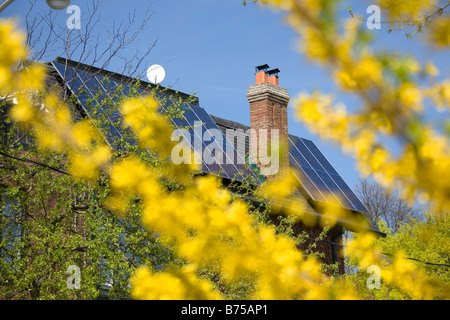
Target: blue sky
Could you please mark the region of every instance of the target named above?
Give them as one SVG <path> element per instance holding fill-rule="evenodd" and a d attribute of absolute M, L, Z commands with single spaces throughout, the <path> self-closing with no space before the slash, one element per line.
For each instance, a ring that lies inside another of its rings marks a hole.
<path fill-rule="evenodd" d="M 161 0 L 157 1 L 141 0 L 104 0 L 97 15 L 101 18 L 98 28 L 99 33 L 104 34 L 114 21 L 121 21 L 136 9 L 137 19 L 141 19 L 148 8 L 152 16 L 136 44 L 124 52 L 131 55 L 135 49 L 145 50 L 157 39 L 156 45 L 142 67 L 142 74 L 150 64 L 160 64 L 165 68 L 166 77 L 161 84 L 189 94 L 196 93 L 202 107 L 214 115 L 249 125 L 249 106 L 246 96 L 248 86 L 254 83 L 254 67 L 263 64 L 280 69 L 280 86 L 287 88 L 292 100 L 301 92 L 310 92 L 316 89 L 329 93 L 334 93 L 340 100 L 351 104 L 356 102 L 337 91 L 326 72 L 312 65 L 299 53 L 296 34 L 283 21 L 283 14 L 252 4 L 243 7 L 240 0 Z M 441 76 L 449 76 L 448 52 L 435 54 L 426 45 L 407 39 L 403 31 L 398 31 L 388 34 L 384 25 L 381 30 L 373 30 L 379 48 L 396 49 L 403 52 L 412 52 L 422 60 L 433 60 L 441 69 Z M 345 155 L 336 147 L 323 141 L 308 131 L 294 117 L 292 109 L 289 105 L 289 133 L 313 140 L 351 187 L 353 189 L 359 177 L 353 158 Z M 0 16 L 16 16 L 22 23 L 29 6 L 29 0 L 15 0 Z M 364 9 L 372 3 L 368 1 L 352 1 L 354 10 L 364 16 L 368 17 Z M 71 3 L 80 6 L 83 25 L 90 0 L 75 0 Z M 39 0 L 32 14 L 42 14 L 49 10 L 44 0 Z M 58 23 L 64 26 L 68 15 L 64 10 L 58 12 Z M 109 69 L 115 72 L 114 67 L 121 68 L 113 63 Z M 341 14 L 348 16 L 346 6 Z"/>

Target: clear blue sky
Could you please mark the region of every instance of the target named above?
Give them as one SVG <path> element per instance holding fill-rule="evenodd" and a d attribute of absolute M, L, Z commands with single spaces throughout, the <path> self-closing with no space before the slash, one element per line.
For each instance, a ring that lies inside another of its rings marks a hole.
<path fill-rule="evenodd" d="M 200 105 L 213 115 L 243 123 L 249 125 L 249 106 L 246 96 L 247 87 L 254 83 L 254 67 L 263 64 L 280 69 L 280 86 L 287 88 L 292 100 L 301 92 L 310 92 L 315 89 L 334 94 L 343 102 L 356 103 L 337 91 L 326 72 L 310 64 L 297 50 L 297 36 L 283 21 L 283 14 L 251 4 L 243 7 L 240 0 L 162 0 L 158 1 L 144 0 L 104 0 L 97 15 L 101 18 L 97 31 L 104 36 L 114 20 L 121 21 L 136 9 L 137 19 L 141 19 L 148 8 L 153 16 L 134 47 L 125 52 L 131 54 L 136 49 L 144 50 L 158 39 L 156 45 L 142 67 L 142 74 L 150 64 L 160 64 L 166 69 L 166 78 L 161 84 L 189 94 L 196 92 Z M 313 140 L 351 187 L 353 189 L 360 175 L 356 170 L 354 160 L 332 145 L 323 141 L 308 131 L 294 118 L 292 108 L 289 108 L 289 133 Z M 379 48 L 396 48 L 404 52 L 414 52 L 422 60 L 434 60 L 441 69 L 441 75 L 449 77 L 448 52 L 435 54 L 425 45 L 407 39 L 403 30 L 388 34 L 385 25 L 381 30 L 374 30 Z M 0 14 L 1 17 L 16 15 L 18 20 L 22 22 L 29 7 L 29 0 L 17 0 Z M 71 2 L 81 7 L 82 27 L 87 17 L 87 8 L 91 0 L 75 0 Z M 372 3 L 368 1 L 352 1 L 354 11 L 366 16 L 365 9 Z M 39 0 L 32 15 L 42 14 L 49 11 L 44 0 Z M 59 11 L 57 22 L 64 26 L 68 15 L 65 11 Z M 341 14 L 348 16 L 346 6 Z M 110 69 L 114 71 L 114 63 Z M 64 57 L 64 51 L 59 54 Z"/>

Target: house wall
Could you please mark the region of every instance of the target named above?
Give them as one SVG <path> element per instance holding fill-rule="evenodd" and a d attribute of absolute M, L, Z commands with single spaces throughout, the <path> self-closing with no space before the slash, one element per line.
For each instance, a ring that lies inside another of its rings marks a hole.
<path fill-rule="evenodd" d="M 293 225 L 293 230 L 296 235 L 306 232 L 309 237 L 304 243 L 298 246 L 299 249 L 303 251 L 307 249 L 313 243 L 315 247 L 313 251 L 324 254 L 324 258 L 319 259 L 325 264 L 331 265 L 338 262 L 338 274 L 344 274 L 344 257 L 342 253 L 342 247 L 338 245 L 331 244 L 331 242 L 342 244 L 342 239 L 343 227 L 339 226 L 340 225 L 335 226 L 329 230 L 323 240 L 317 240 L 321 233 L 323 228 L 319 226 L 313 227 L 308 227 L 300 223 Z"/>

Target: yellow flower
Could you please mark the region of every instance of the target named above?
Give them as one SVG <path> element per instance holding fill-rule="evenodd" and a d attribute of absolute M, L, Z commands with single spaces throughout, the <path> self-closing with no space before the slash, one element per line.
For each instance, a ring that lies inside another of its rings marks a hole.
<path fill-rule="evenodd" d="M 203 300 L 220 299 L 221 297 L 218 293 L 214 292 L 210 283 L 205 280 L 198 279 L 191 268 L 185 267 L 182 269 L 159 273 L 152 273 L 148 268 L 140 267 L 136 272 L 131 281 L 132 291 L 132 298 L 144 300 Z"/>
<path fill-rule="evenodd" d="M 36 91 L 41 92 L 44 88 L 45 80 L 46 76 L 46 72 L 45 67 L 37 63 L 28 66 L 22 69 L 18 72 L 17 84 L 18 84 L 17 90 L 19 91 L 23 90 L 30 91 Z"/>
<path fill-rule="evenodd" d="M 430 61 L 428 61 L 425 66 L 425 69 L 426 71 L 429 75 L 434 77 L 438 75 L 439 73 L 439 71 L 434 64 Z"/>
<path fill-rule="evenodd" d="M 91 144 L 94 141 L 99 139 L 100 137 L 97 130 L 93 127 L 89 121 L 80 121 L 75 124 L 72 129 L 73 139 L 73 140 L 76 144 L 78 148 L 83 149 L 88 148 Z"/>
<path fill-rule="evenodd" d="M 11 82 L 11 77 L 12 75 L 8 67 L 0 65 L 0 94 L 6 93 L 7 92 L 11 90 L 10 88 Z"/>
<path fill-rule="evenodd" d="M 444 111 L 450 107 L 450 82 L 447 78 L 445 80 L 425 90 L 424 91 L 425 95 L 431 98 L 434 103 L 435 103 L 438 110 L 439 111 L 443 112 Z"/>
<path fill-rule="evenodd" d="M 105 207 L 121 215 L 124 215 L 128 207 L 129 203 L 129 198 L 120 193 L 118 194 L 110 195 L 104 202 Z"/>
<path fill-rule="evenodd" d="M 378 84 L 382 82 L 382 67 L 379 61 L 374 57 L 366 53 L 362 55 L 361 60 L 354 62 L 350 61 L 345 63 L 341 68 L 337 69 L 334 73 L 336 79 L 343 89 L 349 90 L 353 90 L 357 88 L 367 89 L 373 87 Z"/>
<path fill-rule="evenodd" d="M 304 44 L 301 50 L 312 60 L 322 62 L 326 62 L 328 57 L 329 52 L 329 48 L 321 35 L 320 31 L 316 30 L 312 28 L 306 27 L 302 32 L 304 39 Z"/>
<path fill-rule="evenodd" d="M 59 135 L 53 131 L 40 124 L 35 124 L 34 128 L 33 133 L 41 150 L 45 150 L 62 151 L 64 146 L 63 141 Z"/>
<path fill-rule="evenodd" d="M 378 147 L 377 146 L 371 156 L 371 166 L 373 171 L 375 172 L 382 169 L 388 161 L 389 157 L 389 155 L 388 151 L 382 148 Z"/>
<path fill-rule="evenodd" d="M 138 135 L 140 145 L 151 149 L 151 151 L 158 152 L 162 159 L 166 159 L 170 157 L 172 149 L 175 145 L 171 139 L 172 129 L 167 120 L 167 119 L 158 113 L 158 102 L 150 96 L 127 99 L 121 107 L 122 112 L 124 116 L 124 127 L 131 127 Z"/>
<path fill-rule="evenodd" d="M 11 114 L 10 115 L 13 120 L 18 122 L 29 123 L 35 116 L 35 110 L 27 104 L 24 104 L 20 103 L 12 108 L 11 110 Z"/>
<path fill-rule="evenodd" d="M 324 226 L 329 226 L 333 227 L 337 222 L 340 219 L 347 219 L 347 212 L 342 206 L 339 201 L 341 199 L 329 198 L 333 199 L 328 203 L 325 204 L 323 209 L 323 213 L 320 217 L 321 224 Z"/>
<path fill-rule="evenodd" d="M 24 43 L 25 38 L 24 33 L 17 30 L 15 24 L 8 20 L 0 20 L 0 43 L 2 48 L 7 48 L 7 50 L 1 50 L 0 55 L 0 63 L 9 67 L 21 60 L 23 56 L 24 50 Z"/>
<path fill-rule="evenodd" d="M 150 170 L 144 163 L 133 157 L 128 158 L 118 162 L 113 165 L 112 166 L 109 173 L 112 188 L 129 192 L 135 193 L 139 193 L 140 187 L 139 189 L 140 183 L 147 181 L 157 183 L 154 179 L 154 176 Z"/>
<path fill-rule="evenodd" d="M 387 9 L 388 14 L 391 18 L 396 19 L 401 17 L 404 19 L 416 19 L 416 17 L 420 17 L 429 10 L 433 10 L 436 4 L 437 0 L 430 0 L 426 1 L 418 0 L 380 0 L 380 7 Z"/>
<path fill-rule="evenodd" d="M 399 91 L 399 97 L 406 111 L 409 108 L 417 112 L 422 111 L 423 108 L 422 103 L 423 96 L 420 90 L 415 84 L 409 83 L 405 83 L 400 86 Z"/>
<path fill-rule="evenodd" d="M 295 190 L 299 185 L 299 183 L 292 170 L 288 169 L 282 171 L 274 180 L 270 180 L 261 186 L 260 191 L 270 197 L 277 197 L 284 198 L 290 196 Z"/>
<path fill-rule="evenodd" d="M 431 43 L 438 48 L 442 49 L 447 48 L 450 44 L 450 17 L 447 15 L 442 15 L 433 20 L 433 24 L 430 24 L 430 29 L 428 33 L 427 31 L 428 38 Z"/>
<path fill-rule="evenodd" d="M 111 149 L 107 146 L 99 146 L 91 151 L 83 154 L 79 153 L 74 153 L 70 158 L 70 173 L 75 177 L 83 179 L 91 180 L 97 178 L 99 168 L 108 162 L 111 156 Z"/>

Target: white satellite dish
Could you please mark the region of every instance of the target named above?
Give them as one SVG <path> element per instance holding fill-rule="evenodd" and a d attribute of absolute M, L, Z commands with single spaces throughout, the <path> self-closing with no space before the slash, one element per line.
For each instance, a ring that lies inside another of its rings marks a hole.
<path fill-rule="evenodd" d="M 70 0 L 46 0 L 47 3 L 49 7 L 55 10 L 60 10 L 64 9 L 70 4 Z"/>
<path fill-rule="evenodd" d="M 165 71 L 163 67 L 157 64 L 153 64 L 155 65 L 150 66 L 147 71 L 147 77 L 151 83 L 157 84 L 163 81 L 165 77 Z"/>

